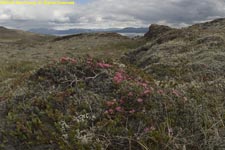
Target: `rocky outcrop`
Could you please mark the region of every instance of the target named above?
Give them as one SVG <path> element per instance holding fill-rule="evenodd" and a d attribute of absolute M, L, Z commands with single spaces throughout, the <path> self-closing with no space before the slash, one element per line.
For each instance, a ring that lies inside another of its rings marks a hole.
<path fill-rule="evenodd" d="M 165 32 L 173 30 L 173 29 L 167 26 L 162 25 L 152 24 L 151 26 L 150 24 L 149 31 L 143 36 L 149 39 L 153 39 L 165 33 Z"/>

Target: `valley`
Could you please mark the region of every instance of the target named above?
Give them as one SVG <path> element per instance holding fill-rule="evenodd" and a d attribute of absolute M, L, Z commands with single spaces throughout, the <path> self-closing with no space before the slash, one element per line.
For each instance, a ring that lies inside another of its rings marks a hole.
<path fill-rule="evenodd" d="M 216 149 L 221 150 L 225 148 L 225 116 L 225 43 L 225 19 L 221 18 L 208 22 L 197 24 L 184 28 L 173 28 L 166 26 L 154 24 L 150 25 L 149 30 L 143 37 L 130 38 L 114 33 L 85 33 L 60 37 L 37 34 L 0 27 L 0 149 L 7 150 L 49 150 L 103 149 L 110 150 L 115 149 L 134 150 L 157 150 L 162 149 L 169 150 L 180 149 L 187 150 Z"/>

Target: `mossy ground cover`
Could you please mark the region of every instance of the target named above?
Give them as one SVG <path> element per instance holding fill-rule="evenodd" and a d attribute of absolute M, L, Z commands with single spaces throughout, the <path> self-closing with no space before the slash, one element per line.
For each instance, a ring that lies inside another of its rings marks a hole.
<path fill-rule="evenodd" d="M 69 39 L 57 41 L 50 41 L 43 45 L 38 45 L 31 47 L 25 45 L 16 50 L 18 44 L 10 51 L 3 45 L 0 74 L 0 149 L 7 150 L 55 150 L 106 149 L 151 150 L 166 149 L 170 150 L 179 149 L 187 150 L 214 149 L 225 149 L 225 129 L 224 121 L 225 107 L 224 103 L 225 93 L 224 58 L 224 41 L 223 26 L 212 26 L 208 29 L 195 26 L 185 29 L 169 31 L 165 33 L 157 32 L 156 37 L 147 41 L 141 38 L 135 40 L 117 36 L 115 37 L 102 35 L 98 36 L 92 35 L 83 35 Z M 125 55 L 124 64 L 118 61 L 122 54 L 130 49 L 144 45 L 136 50 Z M 77 58 L 63 57 L 58 61 L 60 56 L 68 56 Z M 92 56 L 78 57 L 85 54 L 89 54 Z M 51 59 L 58 60 L 50 63 Z M 215 27 L 215 31 L 209 30 Z M 112 57 L 114 60 L 107 59 Z"/>
<path fill-rule="evenodd" d="M 223 142 L 224 132 L 224 102 L 219 99 L 213 99 L 211 102 L 203 89 L 193 86 L 185 87 L 180 87 L 178 83 L 174 82 L 161 82 L 156 80 L 141 70 L 127 64 L 126 65 L 110 60 L 95 59 L 89 56 L 85 57 L 75 58 L 64 57 L 57 61 L 48 65 L 25 77 L 19 89 L 15 90 L 16 94 L 7 101 L 6 108 L 4 113 L 5 119 L 0 134 L 2 150 L 12 146 L 17 150 L 35 149 L 42 150 L 48 149 L 53 150 L 109 149 L 147 150 L 154 149 L 212 149 L 221 148 Z"/>

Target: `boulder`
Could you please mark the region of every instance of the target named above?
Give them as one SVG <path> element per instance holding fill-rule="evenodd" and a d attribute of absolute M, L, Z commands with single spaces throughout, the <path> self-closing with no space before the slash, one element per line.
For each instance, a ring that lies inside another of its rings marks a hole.
<path fill-rule="evenodd" d="M 162 25 L 152 24 L 151 26 L 150 24 L 149 31 L 143 36 L 149 39 L 153 39 L 161 35 L 166 32 L 173 30 L 173 29 L 167 26 Z"/>

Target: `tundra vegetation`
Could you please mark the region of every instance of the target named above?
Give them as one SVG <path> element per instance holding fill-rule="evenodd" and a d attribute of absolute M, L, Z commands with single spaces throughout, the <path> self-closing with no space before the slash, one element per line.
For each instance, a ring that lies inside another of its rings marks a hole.
<path fill-rule="evenodd" d="M 12 51 L 1 50 L 3 60 L 0 74 L 1 86 L 0 105 L 1 103 L 0 143 L 1 149 L 8 150 L 14 149 L 19 150 L 29 149 L 46 150 L 102 149 L 153 150 L 163 149 L 167 150 L 182 149 L 200 150 L 205 149 L 225 149 L 225 108 L 224 104 L 225 96 L 225 41 L 225 19 L 219 19 L 211 22 L 195 25 L 181 29 L 175 29 L 165 26 L 151 25 L 148 33 L 143 37 L 132 39 L 113 34 L 84 34 L 60 38 L 44 36 L 32 46 L 27 42 L 17 41 L 4 41 L 1 46 Z M 19 44 L 23 50 L 14 50 Z M 13 47 L 9 47 L 9 43 L 14 43 Z M 29 37 L 30 43 L 35 42 Z M 15 55 L 19 57 L 10 58 Z"/>

